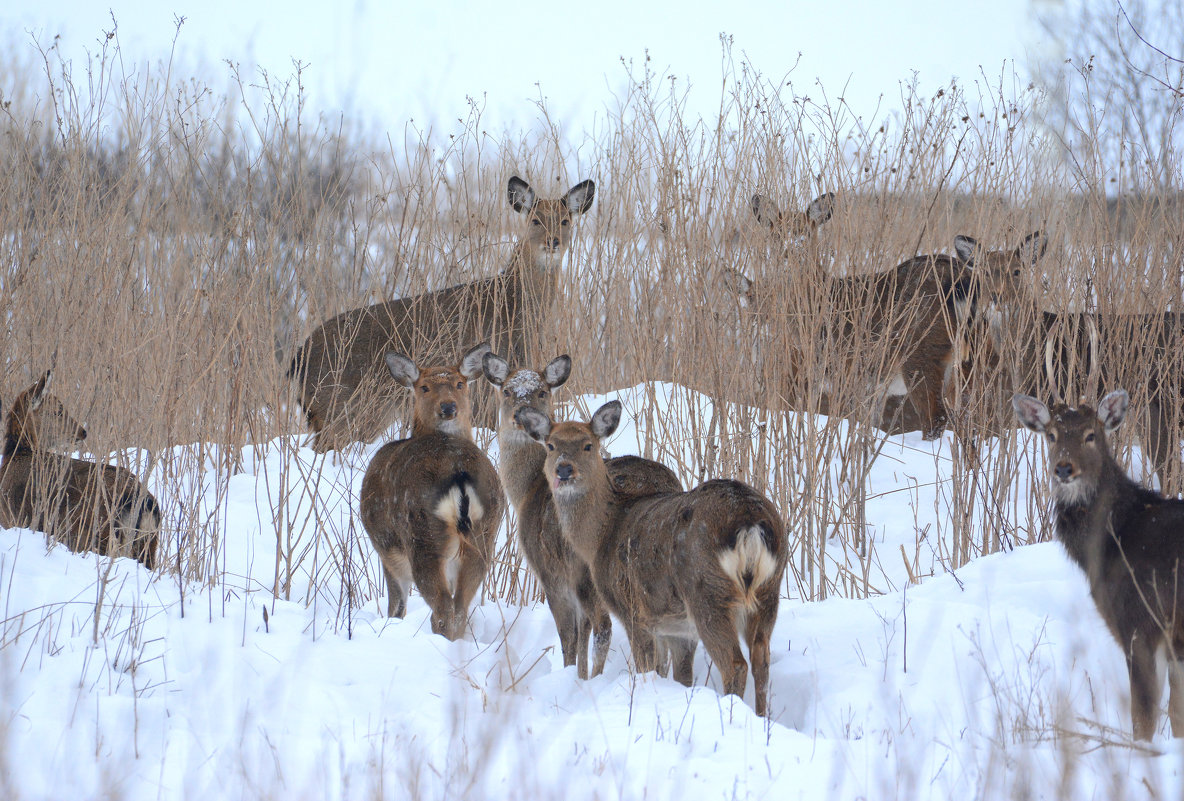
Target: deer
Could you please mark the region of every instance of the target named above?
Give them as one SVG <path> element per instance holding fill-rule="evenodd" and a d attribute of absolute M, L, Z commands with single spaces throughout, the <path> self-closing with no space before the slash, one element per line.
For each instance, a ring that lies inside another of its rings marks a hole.
<path fill-rule="evenodd" d="M 1119 388 L 1102 397 L 1095 410 L 1085 405 L 1074 408 L 1058 402 L 1051 407 L 1031 396 L 1017 393 L 1011 402 L 1020 424 L 1046 437 L 1056 536 L 1072 561 L 1085 572 L 1096 608 L 1123 652 L 1129 672 L 1133 737 L 1140 740 L 1152 740 L 1159 720 L 1163 683 L 1162 663 L 1166 658 L 1169 683 L 1169 716 L 1173 737 L 1184 737 L 1184 578 L 1180 574 L 1184 553 L 1184 501 L 1167 498 L 1132 481 L 1110 451 L 1106 436 L 1123 422 L 1129 403 L 1128 393 Z"/>
<path fill-rule="evenodd" d="M 800 394 L 797 389 L 820 343 L 837 344 L 843 361 L 851 362 L 866 344 L 886 342 L 890 360 L 869 367 L 868 377 L 872 395 L 883 412 L 878 412 L 873 423 L 891 433 L 919 428 L 927 441 L 938 438 L 949 422 L 944 398 L 946 377 L 954 364 L 958 332 L 973 312 L 967 289 L 974 280 L 960 251 L 958 256 L 940 254 L 915 256 L 886 271 L 842 277 L 820 274 L 815 282 L 807 280 L 803 290 L 819 284 L 821 309 L 832 312 L 827 319 L 809 325 L 816 339 L 789 343 L 790 366 L 787 381 L 790 397 Z M 786 219 L 773 202 L 757 194 L 750 204 L 756 219 L 772 231 L 775 239 L 787 232 L 783 250 L 788 251 L 791 236 L 811 242 L 814 231 L 831 217 L 835 196 L 828 194 L 815 199 L 806 210 Z M 753 280 L 734 268 L 724 272 L 724 284 L 761 323 L 785 314 L 786 306 L 797 302 L 788 295 L 783 280 Z M 830 412 L 830 384 L 824 380 L 819 388 L 824 397 L 823 410 Z M 901 403 L 907 397 L 916 413 Z M 791 276 L 791 285 L 804 279 Z M 806 258 L 807 266 L 817 261 Z"/>
<path fill-rule="evenodd" d="M 386 352 L 403 353 L 429 364 L 473 341 L 488 341 L 501 353 L 523 361 L 537 349 L 528 323 L 545 318 L 558 294 L 559 266 L 573 239 L 574 219 L 590 209 L 596 192 L 593 180 L 581 181 L 559 198 L 540 198 L 527 182 L 515 175 L 508 181 L 507 196 L 511 209 L 525 216 L 525 225 L 504 269 L 497 275 L 421 294 L 348 310 L 320 324 L 293 354 L 285 376 L 296 384 L 299 402 L 313 436 L 312 449 L 320 454 L 359 441 L 373 441 L 399 418 L 398 388 L 390 385 L 384 360 Z"/>
<path fill-rule="evenodd" d="M 0 457 L 0 526 L 36 529 L 65 544 L 71 552 L 94 551 L 103 556 L 130 556 L 152 571 L 156 569 L 162 515 L 158 501 L 131 471 L 115 465 L 99 464 L 55 453 L 55 449 L 72 448 L 86 439 L 87 430 L 69 415 L 60 399 L 50 393 L 52 369 L 18 395 L 6 417 L 3 451 Z"/>
<path fill-rule="evenodd" d="M 964 373 L 973 368 L 985 375 L 1000 373 L 992 390 L 1002 396 L 1000 405 L 1013 393 L 1052 396 L 1058 403 L 1071 396 L 1070 388 L 1079 384 L 1093 393 L 1116 380 L 1116 373 L 1133 359 L 1145 366 L 1146 395 L 1137 433 L 1163 488 L 1172 474 L 1183 475 L 1180 454 L 1180 398 L 1184 388 L 1184 378 L 1177 355 L 1184 344 L 1184 319 L 1177 312 L 1125 313 L 1103 313 L 1045 310 L 1034 292 L 1031 270 L 1038 257 L 1018 258 L 1008 264 L 975 271 L 981 275 L 982 291 L 990 308 L 987 336 L 977 338 L 978 348 L 964 364 Z M 1047 247 L 1047 238 L 1039 237 L 1040 253 Z"/>
<path fill-rule="evenodd" d="M 415 393 L 410 438 L 388 442 L 375 453 L 364 475 L 358 500 L 361 521 L 380 559 L 388 591 L 387 617 L 405 618 L 410 587 L 413 581 L 431 609 L 431 631 L 455 641 L 463 636 L 467 626 L 470 605 L 488 570 L 506 503 L 496 470 L 486 455 L 473 441 L 468 383 L 481 375 L 483 358 L 490 348 L 486 342 L 467 351 L 457 365 L 418 368 L 413 360 L 402 354 L 388 353 L 385 360 L 393 380 Z"/>
<path fill-rule="evenodd" d="M 542 586 L 558 633 L 565 668 L 576 664 L 578 676 L 582 679 L 602 674 L 611 642 L 612 620 L 594 585 L 588 565 L 577 555 L 562 534 L 547 479 L 543 471 L 546 453 L 523 429 L 514 417 L 520 409 L 530 408 L 550 417 L 553 391 L 564 384 L 570 376 L 572 360 L 565 354 L 553 359 L 542 370 L 512 369 L 507 361 L 495 353 L 484 355 L 483 368 L 486 379 L 502 392 L 497 433 L 499 448 L 499 473 L 504 489 L 517 513 L 517 533 L 526 561 Z M 617 492 L 637 496 L 657 492 L 679 492 L 683 488 L 674 472 L 662 464 L 632 455 L 607 460 L 609 480 Z M 589 637 L 592 643 L 592 662 L 589 674 Z"/>
<path fill-rule="evenodd" d="M 685 686 L 692 685 L 694 653 L 700 640 L 720 673 L 725 693 L 743 696 L 749 667 L 738 641 L 741 632 L 749 649 L 757 715 L 767 714 L 770 636 L 777 616 L 780 585 L 786 568 L 788 546 L 781 517 L 771 502 L 747 485 L 735 480 L 710 480 L 687 492 L 660 492 L 639 497 L 615 491 L 600 452 L 601 443 L 615 431 L 622 415 L 619 400 L 602 405 L 588 422 L 554 422 L 535 408 L 522 408 L 514 415 L 528 435 L 547 448 L 544 468 L 562 533 L 575 553 L 589 565 L 596 590 L 626 630 L 637 671 L 664 674 L 672 667 L 674 678 Z"/>

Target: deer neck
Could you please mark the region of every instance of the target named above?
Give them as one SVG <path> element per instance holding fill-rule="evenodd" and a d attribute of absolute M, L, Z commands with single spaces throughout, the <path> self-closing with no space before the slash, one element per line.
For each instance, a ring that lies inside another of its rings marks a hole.
<path fill-rule="evenodd" d="M 583 492 L 576 494 L 564 492 L 553 493 L 555 506 L 561 529 L 575 552 L 589 566 L 595 565 L 597 556 L 605 540 L 611 536 L 619 505 L 611 486 L 606 471 L 602 470 L 593 476 L 588 476 Z"/>
<path fill-rule="evenodd" d="M 545 490 L 547 482 L 543 470 L 546 454 L 545 448 L 534 441 L 520 428 L 513 423 L 503 421 L 498 431 L 499 454 L 499 472 L 505 490 L 515 508 L 521 511 L 523 503 L 531 496 L 533 489 L 541 483 Z"/>
<path fill-rule="evenodd" d="M 471 421 L 456 419 L 445 421 L 422 421 L 417 415 L 413 420 L 411 435 L 412 439 L 434 434 L 454 437 L 472 442 L 472 436 Z"/>
<path fill-rule="evenodd" d="M 521 294 L 526 301 L 548 307 L 557 292 L 559 267 L 562 257 L 561 253 L 555 255 L 550 259 L 540 259 L 536 256 L 537 252 L 527 240 L 519 240 L 515 245 L 508 264 L 502 274 Z"/>
<path fill-rule="evenodd" d="M 1114 542 L 1114 523 L 1116 517 L 1121 517 L 1123 508 L 1134 495 L 1134 485 L 1113 460 L 1106 460 L 1092 494 L 1073 501 L 1057 498 L 1055 502 L 1056 532 L 1071 559 L 1079 565 L 1092 580 L 1104 565 L 1103 554 Z"/>

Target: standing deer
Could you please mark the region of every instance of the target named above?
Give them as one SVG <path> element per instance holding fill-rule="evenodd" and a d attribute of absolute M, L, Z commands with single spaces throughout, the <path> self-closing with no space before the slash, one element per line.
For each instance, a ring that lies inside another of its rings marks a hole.
<path fill-rule="evenodd" d="M 469 605 L 487 573 L 504 510 L 504 498 L 495 467 L 472 440 L 468 382 L 480 375 L 487 343 L 467 351 L 458 366 L 418 369 L 412 360 L 394 352 L 385 357 L 390 373 L 399 384 L 414 391 L 414 410 L 410 438 L 387 443 L 376 452 L 364 475 L 359 498 L 360 518 L 381 560 L 388 590 L 388 616 L 404 618 L 412 579 L 431 609 L 431 631 L 454 640 L 462 636 L 467 625 Z"/>
<path fill-rule="evenodd" d="M 561 529 L 575 553 L 589 565 L 597 591 L 626 629 L 637 670 L 666 672 L 666 656 L 672 659 L 675 680 L 691 686 L 695 650 L 700 639 L 720 673 L 725 693 L 743 695 L 749 668 L 737 639 L 742 631 L 751 658 L 757 714 L 766 715 L 770 640 L 778 609 L 779 588 L 787 562 L 787 544 L 782 521 L 772 503 L 745 484 L 730 480 L 711 480 L 688 492 L 666 492 L 637 497 L 615 491 L 600 453 L 601 442 L 615 431 L 622 411 L 619 401 L 604 404 L 587 423 L 555 423 L 535 408 L 520 409 L 515 417 L 531 437 L 547 446 L 544 472 L 550 484 Z"/>
<path fill-rule="evenodd" d="M 989 336 L 977 338 L 982 344 L 975 355 L 977 362 L 966 364 L 982 374 L 1001 373 L 995 380 L 1003 385 L 1000 401 L 1014 393 L 1050 395 L 1057 399 L 1073 397 L 1075 387 L 1096 393 L 1099 387 L 1132 377 L 1121 374 L 1134 363 L 1146 381 L 1145 413 L 1139 417 L 1138 436 L 1164 488 L 1170 477 L 1183 475 L 1180 453 L 1181 400 L 1184 389 L 1184 368 L 1179 355 L 1184 347 L 1184 318 L 1178 312 L 1124 313 L 1053 312 L 1044 309 L 1032 290 L 1031 268 L 1039 254 L 982 270 L 976 266 L 995 312 L 990 315 Z M 1040 253 L 1046 246 L 1045 238 L 1039 236 Z"/>
<path fill-rule="evenodd" d="M 885 353 L 887 358 L 879 363 L 852 368 L 867 378 L 873 398 L 896 401 L 877 414 L 878 426 L 890 432 L 920 428 L 926 440 L 938 438 L 949 420 L 942 396 L 947 373 L 953 365 L 958 328 L 973 314 L 966 292 L 973 279 L 960 249 L 957 257 L 942 254 L 917 256 L 883 272 L 840 277 L 825 275 L 791 277 L 789 285 L 768 279 L 754 281 L 735 269 L 725 271 L 725 284 L 760 321 L 793 319 L 786 307 L 802 307 L 800 314 L 824 313 L 824 319 L 806 322 L 806 336 L 788 332 L 790 364 L 786 381 L 790 397 L 800 394 L 796 386 L 807 375 L 819 347 L 829 342 L 849 365 L 868 352 Z M 830 218 L 834 195 L 825 195 L 812 202 L 806 212 L 792 216 L 790 225 L 772 202 L 758 195 L 752 201 L 753 214 L 777 235 L 785 231 L 800 238 Z M 811 305 L 808 291 L 815 285 L 822 291 L 817 303 Z M 983 260 L 994 263 L 1003 253 L 984 254 Z M 916 414 L 899 403 L 907 396 Z M 821 391 L 828 396 L 832 387 L 824 380 Z M 821 271 L 816 259 L 806 258 L 806 263 Z M 957 244 L 971 239 L 959 236 Z"/>
<path fill-rule="evenodd" d="M 514 417 L 521 409 L 529 408 L 549 417 L 552 409 L 552 391 L 566 382 L 571 372 L 571 359 L 566 355 L 558 356 L 539 372 L 527 369 L 511 370 L 507 361 L 492 352 L 484 356 L 483 368 L 486 378 L 502 391 L 498 431 L 499 471 L 504 487 L 517 512 L 518 535 L 526 560 L 542 585 L 559 637 L 565 666 L 576 665 L 580 679 L 589 677 L 588 654 L 589 635 L 593 640 L 592 677 L 602 673 L 611 640 L 611 618 L 596 590 L 588 567 L 562 535 L 547 477 L 542 471 L 547 452 L 528 436 Z M 678 492 L 683 489 L 676 476 L 664 465 L 637 457 L 609 459 L 606 469 L 616 491 L 634 496 L 657 492 Z"/>
<path fill-rule="evenodd" d="M 293 356 L 286 375 L 297 384 L 301 405 L 314 436 L 313 447 L 318 453 L 338 449 L 353 441 L 372 441 L 394 422 L 398 414 L 398 392 L 390 386 L 383 360 L 387 352 L 405 353 L 422 363 L 433 363 L 468 342 L 489 341 L 500 352 L 522 361 L 539 349 L 529 324 L 546 318 L 558 290 L 558 268 L 573 238 L 573 217 L 587 211 L 593 203 L 596 187 L 590 179 L 579 183 L 559 199 L 540 199 L 526 182 L 516 176 L 509 179 L 507 194 L 512 209 L 526 215 L 526 229 L 514 247 L 508 265 L 498 275 L 418 295 L 353 309 L 331 318 L 314 330 Z"/>
<path fill-rule="evenodd" d="M 50 449 L 71 447 L 86 438 L 86 432 L 66 411 L 60 400 L 49 392 L 53 371 L 47 371 L 37 382 L 19 394 L 7 415 L 3 451 L 0 461 L 0 525 L 27 527 L 41 531 L 64 543 L 72 551 L 92 550 L 108 556 L 131 556 L 151 570 L 156 566 L 161 514 L 157 500 L 128 469 L 112 465 L 101 465 L 53 453 Z"/>
<path fill-rule="evenodd" d="M 1184 556 L 1184 503 L 1144 488 L 1129 479 L 1111 453 L 1105 436 L 1122 422 L 1128 406 L 1127 392 L 1117 389 L 1101 399 L 1096 412 L 1087 406 L 1072 408 L 1059 403 L 1051 409 L 1030 395 L 1016 394 L 1012 403 L 1021 424 L 1046 436 L 1057 535 L 1071 559 L 1085 571 L 1095 605 L 1123 651 L 1129 671 L 1133 735 L 1138 739 L 1151 740 L 1159 720 L 1163 680 L 1160 663 L 1166 656 L 1170 689 L 1169 714 L 1173 737 L 1184 737 L 1184 578 L 1180 573 Z"/>

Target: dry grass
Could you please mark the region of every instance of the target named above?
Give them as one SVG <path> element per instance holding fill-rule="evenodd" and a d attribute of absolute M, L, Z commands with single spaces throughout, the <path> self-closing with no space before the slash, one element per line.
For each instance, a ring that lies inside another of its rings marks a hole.
<path fill-rule="evenodd" d="M 930 98 L 905 90 L 903 112 L 860 123 L 840 101 L 809 100 L 741 65 L 726 74 L 719 119 L 688 119 L 675 83 L 642 73 L 597 137 L 563 138 L 544 108 L 536 134 L 500 141 L 483 131 L 476 111 L 459 134 L 440 141 L 409 131 L 382 144 L 306 111 L 298 76 L 257 86 L 232 72 L 239 94 L 230 99 L 162 70 L 126 80 L 114 49 L 96 55 L 86 81 L 50 51 L 4 66 L 3 85 L 25 87 L 5 96 L 0 125 L 0 304 L 6 360 L 0 382 L 6 400 L 54 363 L 58 394 L 89 429 L 95 454 L 198 443 L 157 463 L 157 483 L 187 502 L 168 511 L 170 563 L 184 575 L 216 581 L 220 521 L 198 518 L 198 489 L 186 480 L 196 462 L 214 460 L 223 494 L 247 447 L 303 429 L 283 375 L 290 352 L 320 320 L 358 305 L 492 274 L 502 267 L 520 219 L 505 205 L 505 179 L 519 173 L 550 197 L 587 176 L 597 180 L 596 206 L 580 224 L 548 341 L 574 358 L 572 394 L 668 379 L 736 404 L 704 406 L 690 390 L 677 390 L 670 408 L 642 408 L 650 434 L 641 451 L 676 466 L 687 483 L 722 474 L 744 479 L 772 496 L 790 524 L 796 591 L 806 598 L 874 593 L 867 571 L 832 582 L 820 568 L 830 548 L 878 559 L 865 538 L 863 479 L 883 435 L 865 424 L 882 418 L 865 378 L 895 358 L 889 341 L 869 335 L 843 345 L 851 359 L 815 346 L 828 314 L 826 276 L 882 270 L 918 253 L 951 252 L 954 235 L 968 232 L 990 246 L 1014 246 L 1034 228 L 1052 232 L 1050 252 L 1032 276 L 1033 304 L 1012 314 L 1009 332 L 1025 332 L 1037 307 L 1126 313 L 1173 309 L 1181 289 L 1181 206 L 1173 196 L 1113 197 L 1115 187 L 1072 185 L 1049 159 L 1041 129 L 1030 120 L 1035 94 L 1003 85 L 969 95 L 956 84 Z M 936 532 L 951 569 L 1006 543 L 1044 537 L 1043 531 L 1017 531 L 1014 450 L 1004 446 L 956 459 L 942 494 L 956 510 L 985 499 L 986 516 L 954 515 Z M 293 531 L 291 503 L 344 487 L 303 487 L 309 476 L 280 475 L 275 593 L 284 596 L 296 562 L 308 557 L 353 588 L 349 554 L 367 546 L 357 530 Z M 750 217 L 749 200 L 758 191 L 791 210 L 824 192 L 838 193 L 837 212 L 814 243 L 782 254 Z M 1011 440 L 1007 358 L 977 365 L 971 383 L 953 392 L 952 415 Z M 1105 380 L 1144 402 L 1150 361 L 1176 372 L 1176 354 L 1152 347 L 1157 331 L 1143 341 L 1108 343 L 1102 355 Z M 723 287 L 724 268 L 782 283 L 788 313 L 755 323 Z M 536 592 L 512 546 L 502 552 L 487 591 L 516 601 Z M 788 413 L 819 409 L 816 388 L 826 379 L 831 406 L 859 425 Z M 786 389 L 794 349 L 818 355 L 798 367 L 805 392 Z M 1079 370 L 1059 390 L 1069 396 L 1091 391 Z"/>

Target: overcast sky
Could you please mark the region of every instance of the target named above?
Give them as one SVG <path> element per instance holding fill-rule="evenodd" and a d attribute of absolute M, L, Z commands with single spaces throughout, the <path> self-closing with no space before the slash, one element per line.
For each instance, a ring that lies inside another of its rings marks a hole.
<path fill-rule="evenodd" d="M 882 96 L 887 107 L 897 104 L 901 85 L 915 74 L 928 92 L 957 76 L 968 82 L 985 74 L 994 81 L 1005 70 L 1025 74 L 1029 56 L 1043 46 L 1031 21 L 1033 4 L 1056 0 L 996 0 L 992 2 L 848 0 L 824 2 L 663 2 L 600 0 L 592 3 L 414 2 L 271 0 L 120 0 L 106 4 L 89 0 L 8 0 L 3 23 L 12 42 L 49 41 L 60 33 L 63 51 L 79 59 L 110 28 L 114 12 L 125 62 L 158 62 L 167 58 L 177 16 L 185 16 L 178 47 L 185 75 L 201 66 L 216 89 L 227 85 L 226 59 L 288 77 L 296 59 L 306 65 L 304 79 L 313 107 L 335 116 L 341 110 L 382 130 L 400 131 L 409 119 L 438 123 L 467 115 L 466 95 L 484 99 L 486 125 L 495 129 L 531 127 L 538 118 L 535 102 L 542 95 L 552 113 L 574 131 L 588 126 L 626 82 L 621 58 L 640 64 L 648 47 L 655 70 L 688 78 L 694 87 L 693 106 L 707 115 L 719 100 L 721 33 L 733 36 L 735 57 L 745 57 L 767 78 L 781 77 L 802 57 L 790 77 L 799 93 L 816 94 L 816 78 L 832 98 L 842 94 L 860 116 L 871 116 Z"/>

